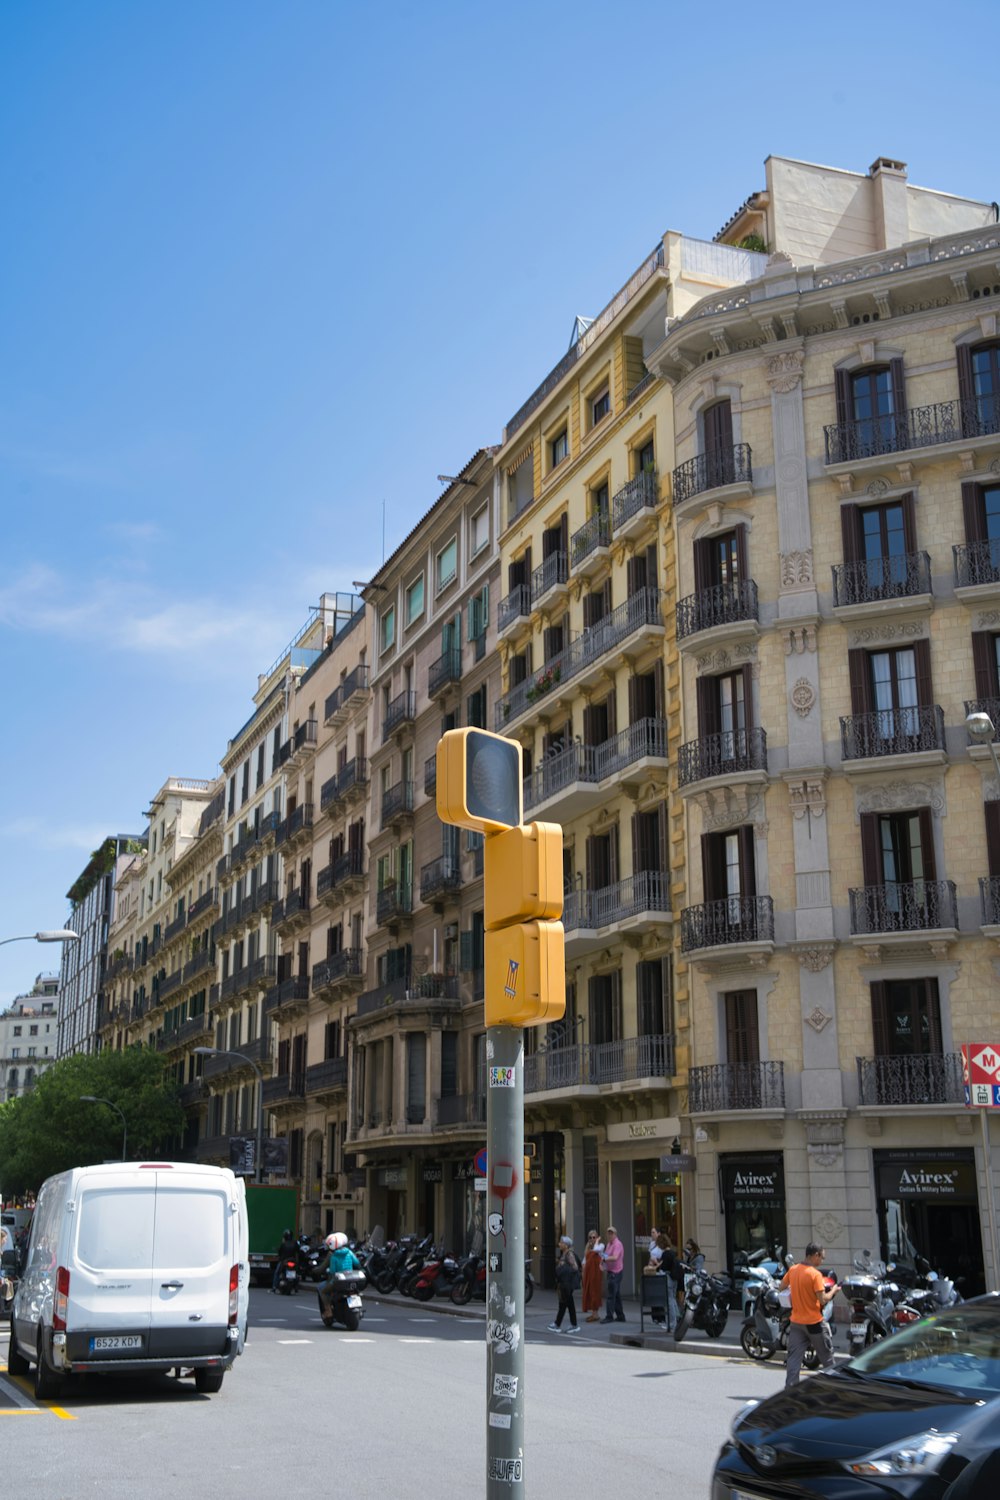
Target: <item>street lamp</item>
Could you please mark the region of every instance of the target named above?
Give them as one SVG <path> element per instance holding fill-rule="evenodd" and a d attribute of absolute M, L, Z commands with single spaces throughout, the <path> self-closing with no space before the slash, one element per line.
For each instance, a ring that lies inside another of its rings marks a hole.
<path fill-rule="evenodd" d="M 258 1080 L 258 1102 L 257 1113 L 255 1167 L 254 1180 L 258 1185 L 262 1180 L 263 1105 L 263 1074 L 257 1063 L 247 1055 L 231 1049 L 223 1049 L 207 1046 L 198 1046 L 193 1049 L 194 1054 L 205 1056 L 227 1056 L 239 1058 L 253 1068 Z"/>
<path fill-rule="evenodd" d="M 965 722 L 966 728 L 969 734 L 976 742 L 988 744 L 997 774 L 1000 778 L 1000 761 L 995 740 L 996 728 L 989 714 L 985 712 L 972 712 L 967 715 Z"/>
<path fill-rule="evenodd" d="M 80 934 L 70 929 L 62 929 L 58 930 L 44 930 L 31 934 L 12 937 L 0 940 L 0 945 L 18 941 L 57 942 L 70 942 L 79 941 Z"/>
<path fill-rule="evenodd" d="M 120 1107 L 104 1097 L 87 1095 L 79 1097 L 82 1102 L 89 1102 L 102 1103 L 115 1110 L 121 1119 L 123 1128 L 122 1151 L 122 1161 L 126 1161 L 127 1141 L 127 1124 L 125 1116 Z"/>

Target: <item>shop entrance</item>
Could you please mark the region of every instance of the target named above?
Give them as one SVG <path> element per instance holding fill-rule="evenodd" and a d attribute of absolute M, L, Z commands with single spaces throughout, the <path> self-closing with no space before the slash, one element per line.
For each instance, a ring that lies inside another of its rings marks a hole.
<path fill-rule="evenodd" d="M 682 1242 L 680 1175 L 660 1172 L 658 1159 L 633 1161 L 633 1233 L 636 1276 L 641 1275 L 641 1271 L 647 1260 L 651 1232 L 653 1228 L 666 1235 L 673 1246 L 678 1249 Z"/>
<path fill-rule="evenodd" d="M 892 1151 L 875 1154 L 881 1257 L 912 1270 L 918 1256 L 929 1262 L 932 1269 L 952 1279 L 964 1299 L 986 1291 L 974 1152 Z"/>
<path fill-rule="evenodd" d="M 785 1196 L 782 1155 L 778 1153 L 756 1153 L 741 1155 L 725 1155 L 720 1158 L 720 1185 L 724 1209 L 727 1267 L 732 1267 L 738 1252 L 752 1253 L 763 1248 L 769 1256 L 781 1260 L 788 1249 L 785 1212 Z"/>

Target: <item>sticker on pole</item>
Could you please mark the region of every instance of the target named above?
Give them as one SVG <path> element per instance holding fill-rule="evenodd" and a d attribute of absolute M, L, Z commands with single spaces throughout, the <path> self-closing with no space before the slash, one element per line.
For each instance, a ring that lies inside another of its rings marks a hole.
<path fill-rule="evenodd" d="M 508 963 L 507 979 L 504 988 L 504 994 L 510 999 L 516 998 L 518 972 L 520 966 L 518 961 L 509 958 Z"/>
<path fill-rule="evenodd" d="M 493 1389 L 493 1397 L 516 1398 L 517 1392 L 518 1376 L 504 1374 L 494 1374 Z"/>
<path fill-rule="evenodd" d="M 515 1088 L 515 1069 L 511 1066 L 491 1066 L 489 1070 L 489 1088 Z"/>
<path fill-rule="evenodd" d="M 505 1458 L 490 1456 L 488 1466 L 488 1480 L 503 1483 L 518 1483 L 523 1481 L 523 1461 L 519 1458 Z"/>
<path fill-rule="evenodd" d="M 509 1429 L 511 1426 L 511 1415 L 491 1411 L 489 1414 L 489 1426 L 495 1428 Z"/>

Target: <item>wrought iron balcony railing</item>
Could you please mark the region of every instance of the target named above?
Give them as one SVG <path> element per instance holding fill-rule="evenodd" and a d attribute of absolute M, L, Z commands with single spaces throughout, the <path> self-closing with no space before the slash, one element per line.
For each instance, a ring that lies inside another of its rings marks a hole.
<path fill-rule="evenodd" d="M 610 520 L 606 511 L 598 511 L 586 523 L 573 534 L 570 540 L 570 553 L 571 565 L 574 569 L 578 567 L 589 557 L 600 550 L 609 548 L 611 536 Z"/>
<path fill-rule="evenodd" d="M 565 551 L 558 551 L 549 555 L 534 571 L 531 578 L 530 593 L 532 607 L 536 606 L 552 589 L 568 583 L 568 559 Z"/>
<path fill-rule="evenodd" d="M 512 625 L 520 618 L 530 615 L 530 587 L 525 584 L 520 584 L 513 587 L 508 595 L 500 601 L 498 608 L 498 631 L 502 633 Z"/>
<path fill-rule="evenodd" d="M 686 908 L 681 913 L 681 946 L 683 953 L 725 945 L 774 941 L 773 902 L 770 896 L 740 897 L 734 896 L 710 901 Z"/>
<path fill-rule="evenodd" d="M 342 949 L 314 966 L 312 972 L 312 983 L 314 992 L 344 980 L 363 977 L 363 954 L 361 949 Z"/>
<path fill-rule="evenodd" d="M 968 440 L 1000 433 L 1000 396 L 992 395 L 959 399 L 910 409 L 904 412 L 827 425 L 824 429 L 827 465 L 835 464 L 918 448 Z"/>
<path fill-rule="evenodd" d="M 983 926 L 1000 926 L 1000 877 L 981 877 L 979 882 L 982 912 Z"/>
<path fill-rule="evenodd" d="M 325 700 L 324 715 L 326 724 L 340 716 L 355 696 L 368 690 L 369 684 L 369 666 L 364 664 L 357 666 Z"/>
<path fill-rule="evenodd" d="M 840 564 L 833 567 L 834 607 L 842 607 L 879 602 L 930 594 L 932 589 L 929 553 L 921 552 Z"/>
<path fill-rule="evenodd" d="M 859 1094 L 859 1103 L 864 1106 L 895 1105 L 964 1104 L 964 1094 L 961 1053 L 930 1053 L 913 1055 L 888 1055 L 856 1058 Z"/>
<path fill-rule="evenodd" d="M 349 850 L 335 859 L 333 863 L 333 885 L 335 889 L 364 877 L 364 850 L 356 847 Z"/>
<path fill-rule="evenodd" d="M 218 892 L 216 887 L 210 887 L 192 903 L 187 914 L 187 920 L 188 926 L 205 912 L 215 908 L 218 904 Z"/>
<path fill-rule="evenodd" d="M 337 779 L 337 800 L 344 798 L 357 788 L 362 790 L 369 780 L 369 773 L 367 757 L 356 757 L 350 761 L 339 771 Z"/>
<path fill-rule="evenodd" d="M 757 585 L 753 579 L 713 585 L 679 601 L 676 607 L 677 635 L 681 640 L 711 628 L 759 620 Z"/>
<path fill-rule="evenodd" d="M 430 665 L 428 677 L 428 693 L 431 698 L 452 683 L 460 681 L 462 673 L 461 652 L 460 648 L 451 648 L 445 652 Z"/>
<path fill-rule="evenodd" d="M 459 1001 L 458 978 L 452 975 L 434 974 L 415 975 L 403 974 L 358 996 L 356 1015 L 362 1017 L 373 1014 L 391 1005 L 422 1004 L 429 1000 Z"/>
<path fill-rule="evenodd" d="M 690 1114 L 733 1110 L 783 1109 L 785 1105 L 783 1061 L 759 1061 L 753 1062 L 731 1063 L 692 1067 L 688 1072 L 689 1095 L 688 1106 Z"/>
<path fill-rule="evenodd" d="M 277 1008 L 296 1007 L 308 1001 L 310 993 L 310 979 L 308 975 L 301 975 L 287 978 L 278 984 Z"/>
<path fill-rule="evenodd" d="M 651 870 L 638 873 L 606 887 L 593 890 L 582 889 L 568 893 L 564 901 L 563 924 L 565 932 L 581 929 L 588 930 L 606 927 L 647 912 L 669 913 L 671 909 L 669 894 L 670 878 L 668 872 Z"/>
<path fill-rule="evenodd" d="M 435 754 L 425 760 L 424 769 L 424 791 L 426 795 L 430 796 L 436 791 L 436 780 L 437 758 Z"/>
<path fill-rule="evenodd" d="M 261 988 L 269 985 L 275 980 L 277 969 L 277 960 L 275 955 L 259 955 L 251 961 L 249 966 L 250 974 L 250 986 Z"/>
<path fill-rule="evenodd" d="M 454 1125 L 462 1125 L 485 1122 L 486 1117 L 486 1094 L 452 1095 L 440 1097 L 435 1102 L 435 1124 L 439 1127 Z"/>
<path fill-rule="evenodd" d="M 293 738 L 293 754 L 297 756 L 308 753 L 316 748 L 318 740 L 318 721 L 314 719 L 308 719 L 300 724 L 295 731 Z"/>
<path fill-rule="evenodd" d="M 752 454 L 749 444 L 740 443 L 725 451 L 701 454 L 674 469 L 672 482 L 673 500 L 675 506 L 697 495 L 718 488 L 739 483 L 752 483 Z"/>
<path fill-rule="evenodd" d="M 410 781 L 402 781 L 387 789 L 382 799 L 381 826 L 383 830 L 397 819 L 412 813 L 414 808 L 414 783 Z"/>
<path fill-rule="evenodd" d="M 749 772 L 767 771 L 766 733 L 762 727 L 747 730 L 725 731 L 705 736 L 681 746 L 678 755 L 679 785 L 685 786 L 716 776 L 738 777 Z"/>
<path fill-rule="evenodd" d="M 305 1072 L 298 1072 L 287 1074 L 279 1074 L 264 1080 L 262 1094 L 264 1108 L 276 1108 L 287 1102 L 295 1102 L 303 1100 L 305 1096 Z"/>
<path fill-rule="evenodd" d="M 964 545 L 954 545 L 953 550 L 956 587 L 975 587 L 1000 583 L 1000 539 L 995 538 Z"/>
<path fill-rule="evenodd" d="M 658 502 L 658 475 L 654 469 L 647 469 L 632 478 L 614 495 L 611 505 L 613 529 L 616 534 L 642 511 L 655 509 Z"/>
<path fill-rule="evenodd" d="M 401 882 L 393 882 L 378 892 L 376 898 L 376 921 L 380 925 L 408 916 L 412 910 L 412 888 L 410 884 Z"/>
<path fill-rule="evenodd" d="M 524 1092 L 533 1093 L 584 1086 L 612 1085 L 649 1078 L 662 1079 L 672 1077 L 674 1070 L 674 1039 L 673 1035 L 655 1034 L 627 1038 L 600 1044 L 574 1044 L 549 1048 L 525 1058 Z"/>
<path fill-rule="evenodd" d="M 164 932 L 164 941 L 169 942 L 175 937 L 182 933 L 187 923 L 187 915 L 183 912 L 166 925 Z"/>
<path fill-rule="evenodd" d="M 461 876 L 460 860 L 445 856 L 428 863 L 421 868 L 420 881 L 420 900 L 425 903 L 446 892 L 460 889 L 462 883 Z"/>
<path fill-rule="evenodd" d="M 299 889 L 293 889 L 287 893 L 283 901 L 276 904 L 272 913 L 271 921 L 273 926 L 292 923 L 309 913 L 310 907 L 310 892 Z"/>
<path fill-rule="evenodd" d="M 193 956 L 184 966 L 183 973 L 185 981 L 189 981 L 202 972 L 214 971 L 216 960 L 214 950 L 206 947 Z"/>
<path fill-rule="evenodd" d="M 943 710 L 937 704 L 901 708 L 841 717 L 842 757 L 844 761 L 945 749 L 945 738 Z"/>
<path fill-rule="evenodd" d="M 416 714 L 416 693 L 411 690 L 400 693 L 389 703 L 386 709 L 383 727 L 383 745 L 387 741 L 394 731 L 404 724 L 413 722 Z"/>
<path fill-rule="evenodd" d="M 166 976 L 161 980 L 159 988 L 159 996 L 161 1001 L 171 994 L 180 987 L 183 981 L 183 970 L 180 968 Z"/>
<path fill-rule="evenodd" d="M 347 1061 L 346 1057 L 329 1059 L 307 1066 L 305 1073 L 305 1091 L 307 1095 L 314 1095 L 347 1087 Z"/>
<path fill-rule="evenodd" d="M 905 931 L 931 931 L 945 929 L 958 929 L 958 920 L 955 882 L 945 880 L 918 880 L 907 882 L 888 882 L 849 890 L 851 933 L 860 936 L 895 933 Z"/>

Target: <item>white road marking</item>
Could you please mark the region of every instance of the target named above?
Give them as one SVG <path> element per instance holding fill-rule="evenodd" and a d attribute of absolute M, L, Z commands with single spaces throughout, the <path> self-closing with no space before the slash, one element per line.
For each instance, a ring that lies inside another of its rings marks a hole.
<path fill-rule="evenodd" d="M 434 1342 L 432 1339 L 413 1336 L 400 1336 L 399 1342 L 410 1344 L 430 1344 Z"/>
<path fill-rule="evenodd" d="M 292 1344 L 310 1344 L 314 1341 L 311 1339 L 283 1339 L 278 1341 L 281 1344 L 289 1345 Z"/>

